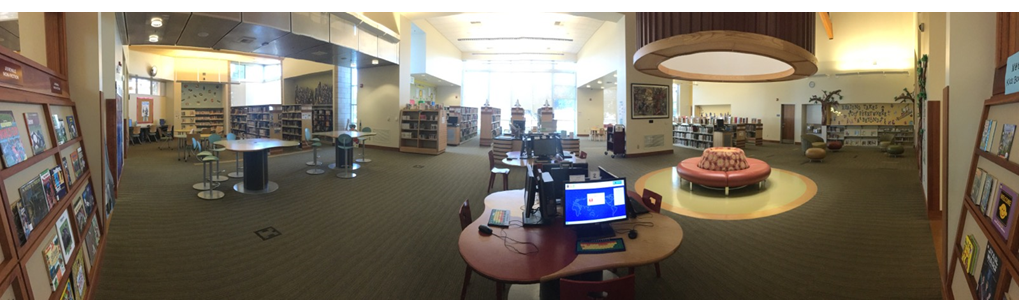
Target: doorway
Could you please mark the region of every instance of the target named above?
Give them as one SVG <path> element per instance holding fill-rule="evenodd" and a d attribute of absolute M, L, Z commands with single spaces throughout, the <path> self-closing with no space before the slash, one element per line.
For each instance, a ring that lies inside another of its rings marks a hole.
<path fill-rule="evenodd" d="M 782 104 L 781 117 L 781 143 L 794 143 L 794 136 L 795 132 L 794 128 L 795 124 L 795 104 Z"/>

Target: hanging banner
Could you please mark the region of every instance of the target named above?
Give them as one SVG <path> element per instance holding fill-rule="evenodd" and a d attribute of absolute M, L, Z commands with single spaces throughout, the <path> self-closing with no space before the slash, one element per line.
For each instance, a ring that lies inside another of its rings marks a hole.
<path fill-rule="evenodd" d="M 913 125 L 913 103 L 854 103 L 852 104 L 841 104 L 832 106 L 832 111 L 829 125 Z"/>

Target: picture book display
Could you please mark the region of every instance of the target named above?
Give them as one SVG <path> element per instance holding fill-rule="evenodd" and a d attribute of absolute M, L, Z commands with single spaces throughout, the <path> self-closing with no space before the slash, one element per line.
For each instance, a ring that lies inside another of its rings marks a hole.
<path fill-rule="evenodd" d="M 988 207 L 988 199 L 994 194 L 993 189 L 995 186 L 996 178 L 990 174 L 985 175 L 985 181 L 982 190 L 982 194 L 978 202 L 980 208 L 982 212 L 986 212 Z"/>
<path fill-rule="evenodd" d="M 27 129 L 28 127 L 29 137 L 33 152 L 33 155 L 38 155 L 46 150 L 46 146 L 45 139 L 42 132 L 43 132 L 42 125 L 38 113 L 32 112 L 24 113 Z"/>
<path fill-rule="evenodd" d="M 986 249 L 980 277 L 978 284 L 977 291 L 979 296 L 978 299 L 991 299 L 995 292 L 1001 262 L 999 257 L 992 247 L 990 243 L 984 248 Z"/>
<path fill-rule="evenodd" d="M 73 139 L 78 137 L 77 127 L 76 126 L 75 122 L 74 117 L 70 115 L 66 117 L 67 123 L 67 130 L 69 134 L 69 139 Z"/>
<path fill-rule="evenodd" d="M 1013 205 L 1017 195 L 1015 191 L 1014 191 L 1005 184 L 1001 184 L 994 207 L 991 218 L 994 226 L 1004 238 L 1008 239 L 1009 229 L 1013 227 L 1016 219 L 1016 206 Z"/>
<path fill-rule="evenodd" d="M 53 124 L 54 129 L 57 140 L 57 145 L 64 144 L 68 139 L 66 135 L 66 130 L 63 123 L 61 119 L 57 114 L 53 114 L 51 117 Z"/>
<path fill-rule="evenodd" d="M 71 258 L 71 254 L 74 249 L 75 245 L 74 237 L 73 237 L 69 218 L 68 214 L 65 210 L 58 219 L 56 225 L 57 229 L 57 233 L 60 239 L 60 243 L 64 253 L 65 262 L 70 263 Z"/>
<path fill-rule="evenodd" d="M 27 159 L 25 150 L 20 140 L 20 136 L 14 115 L 11 111 L 0 111 L 0 153 L 3 157 L 3 162 L 6 167 L 11 167 L 16 164 Z"/>
<path fill-rule="evenodd" d="M 83 200 L 83 204 L 84 210 L 86 215 L 91 215 L 95 205 L 95 199 L 94 194 L 92 188 L 91 182 L 88 182 L 82 192 L 81 197 Z"/>
<path fill-rule="evenodd" d="M 30 218 L 28 218 L 26 209 L 22 205 L 21 201 L 17 201 L 11 205 L 12 213 L 19 243 L 19 245 L 23 245 L 27 240 L 27 236 L 33 231 L 33 225 L 29 222 Z"/>
<path fill-rule="evenodd" d="M 80 177 L 82 175 L 82 171 L 81 167 L 79 163 L 78 152 L 71 152 L 70 155 L 71 162 L 74 169 L 75 175 L 76 177 Z"/>
<path fill-rule="evenodd" d="M 62 169 L 64 172 L 67 180 L 67 184 L 69 187 L 73 185 L 73 181 L 70 175 L 71 175 L 71 170 L 68 166 L 68 164 L 67 157 L 62 157 Z"/>
<path fill-rule="evenodd" d="M 997 155 L 1002 158 L 1008 159 L 1012 146 L 1013 141 L 1015 134 L 1016 124 L 1004 124 L 999 147 Z"/>
<path fill-rule="evenodd" d="M 84 154 L 82 148 L 79 146 L 76 151 L 78 155 L 78 164 L 81 169 L 81 172 L 87 171 L 88 167 L 86 163 Z"/>
<path fill-rule="evenodd" d="M 61 279 L 65 272 L 65 267 L 63 261 L 63 255 L 58 236 L 53 239 L 48 245 L 46 245 L 43 251 L 44 259 L 49 272 L 51 288 L 52 291 L 56 291 L 59 286 L 60 279 Z"/>

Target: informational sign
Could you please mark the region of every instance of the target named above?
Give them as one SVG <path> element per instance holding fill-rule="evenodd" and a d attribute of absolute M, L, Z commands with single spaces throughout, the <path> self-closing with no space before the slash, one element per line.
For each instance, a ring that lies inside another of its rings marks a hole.
<path fill-rule="evenodd" d="M 1018 56 L 1019 52 L 1010 56 L 1007 61 L 1005 79 L 1005 94 L 1010 94 L 1018 92 L 1018 68 L 1020 68 L 1018 65 Z"/>
<path fill-rule="evenodd" d="M 50 78 L 50 80 L 51 92 L 55 94 L 60 94 L 64 93 L 62 88 L 63 86 L 60 80 L 54 78 Z"/>
<path fill-rule="evenodd" d="M 23 84 L 23 79 L 22 66 L 16 63 L 0 58 L 0 82 L 22 86 Z"/>
<path fill-rule="evenodd" d="M 832 106 L 832 110 L 829 125 L 913 125 L 913 103 L 854 103 L 852 104 L 841 104 Z"/>

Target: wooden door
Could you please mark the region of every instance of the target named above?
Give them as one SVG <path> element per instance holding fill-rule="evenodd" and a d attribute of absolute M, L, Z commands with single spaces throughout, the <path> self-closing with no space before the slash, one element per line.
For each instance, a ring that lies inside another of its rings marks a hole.
<path fill-rule="evenodd" d="M 794 143 L 795 127 L 795 105 L 791 104 L 782 104 L 781 121 L 781 143 Z"/>

